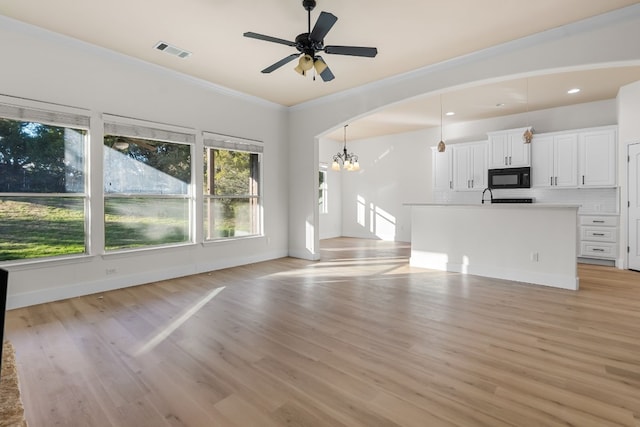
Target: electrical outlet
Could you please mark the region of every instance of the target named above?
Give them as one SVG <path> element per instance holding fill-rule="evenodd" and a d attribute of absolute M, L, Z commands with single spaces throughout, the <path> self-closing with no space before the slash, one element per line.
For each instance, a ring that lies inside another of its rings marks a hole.
<path fill-rule="evenodd" d="M 531 252 L 530 256 L 530 260 L 533 262 L 538 262 L 539 260 L 539 253 L 537 252 Z"/>
<path fill-rule="evenodd" d="M 117 273 L 117 269 L 115 268 L 107 268 L 105 271 L 106 275 L 112 275 Z"/>

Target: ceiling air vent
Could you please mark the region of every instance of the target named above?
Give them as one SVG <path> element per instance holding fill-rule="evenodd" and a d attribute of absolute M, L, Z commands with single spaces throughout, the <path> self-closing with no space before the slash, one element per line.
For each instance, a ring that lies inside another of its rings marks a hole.
<path fill-rule="evenodd" d="M 164 42 L 160 41 L 155 45 L 155 49 L 162 51 L 168 54 L 182 58 L 186 58 L 190 56 L 191 52 L 182 49 Z"/>

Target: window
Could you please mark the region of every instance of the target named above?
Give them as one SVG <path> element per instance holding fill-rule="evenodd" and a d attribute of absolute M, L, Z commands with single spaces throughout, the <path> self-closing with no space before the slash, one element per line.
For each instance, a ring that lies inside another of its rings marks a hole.
<path fill-rule="evenodd" d="M 135 125 L 106 123 L 103 147 L 104 171 L 105 251 L 187 243 L 192 241 L 192 183 L 191 152 L 195 139 L 194 135 Z"/>
<path fill-rule="evenodd" d="M 205 240 L 209 240 L 258 235 L 262 234 L 260 215 L 261 210 L 260 167 L 262 145 L 255 142 L 219 135 L 206 134 L 204 140 L 205 145 L 204 154 L 205 175 L 204 180 L 204 223 Z"/>
<path fill-rule="evenodd" d="M 86 156 L 89 119 L 83 116 L 30 109 L 0 104 L 0 261 L 32 259 L 77 254 L 87 253 L 86 232 Z"/>
<path fill-rule="evenodd" d="M 320 164 L 319 173 L 319 213 L 328 213 L 327 194 L 327 164 L 322 163 L 324 164 Z"/>

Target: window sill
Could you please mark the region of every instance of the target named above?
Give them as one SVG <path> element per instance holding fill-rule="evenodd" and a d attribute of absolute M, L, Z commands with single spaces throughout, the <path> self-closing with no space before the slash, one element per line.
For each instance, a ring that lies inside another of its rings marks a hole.
<path fill-rule="evenodd" d="M 224 238 L 212 239 L 204 241 L 202 245 L 210 245 L 220 243 L 224 243 L 248 240 L 260 239 L 264 239 L 265 235 L 261 234 L 257 235 L 237 236 Z"/>
<path fill-rule="evenodd" d="M 161 252 L 180 250 L 183 248 L 187 248 L 195 246 L 195 243 L 188 243 L 172 245 L 158 246 L 138 248 L 130 248 L 106 252 L 101 255 L 103 259 L 110 259 L 127 258 L 133 255 L 139 254 L 144 255 Z"/>
<path fill-rule="evenodd" d="M 45 258 L 21 260 L 13 260 L 0 262 L 0 267 L 10 271 L 23 271 L 43 268 L 47 268 L 65 265 L 76 264 L 86 262 L 91 262 L 95 256 L 86 254 L 80 254 L 76 255 L 64 256 L 52 258 Z"/>

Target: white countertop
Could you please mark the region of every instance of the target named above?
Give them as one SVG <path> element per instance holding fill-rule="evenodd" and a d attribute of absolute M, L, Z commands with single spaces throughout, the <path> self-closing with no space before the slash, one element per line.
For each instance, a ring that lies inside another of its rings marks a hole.
<path fill-rule="evenodd" d="M 457 204 L 435 203 L 405 203 L 404 206 L 417 207 L 442 207 L 465 208 L 478 208 L 501 209 L 526 208 L 529 209 L 578 209 L 582 206 L 578 204 L 565 204 L 543 203 L 498 203 L 490 204 L 492 203 L 478 204 Z"/>

